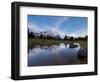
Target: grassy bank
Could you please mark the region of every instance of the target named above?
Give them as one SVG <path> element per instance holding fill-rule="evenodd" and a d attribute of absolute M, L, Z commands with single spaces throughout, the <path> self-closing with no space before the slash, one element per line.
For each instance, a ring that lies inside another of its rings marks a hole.
<path fill-rule="evenodd" d="M 66 43 L 75 42 L 80 44 L 82 48 L 87 48 L 87 41 L 80 40 L 76 41 L 67 41 L 53 40 L 44 39 L 34 38 L 28 38 L 28 47 L 31 47 L 35 45 L 49 45 L 47 46 L 53 45 L 57 45 L 61 43 Z"/>
<path fill-rule="evenodd" d="M 34 38 L 36 39 L 32 38 L 28 38 L 28 46 L 30 46 L 30 47 L 34 45 L 49 45 L 47 46 L 52 45 L 57 45 L 61 43 L 61 41 L 56 40 L 52 40 L 42 39 Z"/>

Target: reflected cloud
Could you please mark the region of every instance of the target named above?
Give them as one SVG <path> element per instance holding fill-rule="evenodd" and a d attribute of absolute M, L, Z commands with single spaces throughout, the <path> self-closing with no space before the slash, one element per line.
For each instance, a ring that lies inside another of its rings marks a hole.
<path fill-rule="evenodd" d="M 34 48 L 29 49 L 28 58 L 28 66 L 38 66 L 53 65 L 57 65 L 55 64 L 59 65 L 63 65 L 64 64 L 66 65 L 69 64 L 67 65 L 72 64 L 79 64 L 80 62 L 81 61 L 82 62 L 79 57 L 77 56 L 80 50 L 81 49 L 79 44 L 77 43 L 73 43 L 74 45 L 78 44 L 78 46 L 74 48 L 70 48 L 70 44 L 68 44 L 60 43 L 59 45 L 55 45 L 47 46 L 48 45 L 40 46 L 41 45 L 37 46 L 39 45 L 32 47 Z"/>

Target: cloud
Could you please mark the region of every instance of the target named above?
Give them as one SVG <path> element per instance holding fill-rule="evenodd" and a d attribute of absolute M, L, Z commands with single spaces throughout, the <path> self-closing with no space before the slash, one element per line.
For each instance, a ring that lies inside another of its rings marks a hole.
<path fill-rule="evenodd" d="M 59 33 L 62 38 L 64 38 L 65 34 L 66 33 L 62 31 L 60 27 L 63 23 L 63 22 L 68 20 L 70 18 L 68 17 L 63 17 L 61 18 L 55 23 L 53 28 L 51 28 L 51 32 L 52 31 L 56 33 Z"/>
<path fill-rule="evenodd" d="M 34 32 L 38 33 L 42 31 L 46 31 L 49 30 L 53 32 L 53 33 L 57 33 L 60 34 L 60 35 L 63 39 L 65 35 L 77 37 L 82 36 L 82 37 L 86 35 L 87 35 L 87 30 L 82 29 L 71 32 L 68 32 L 66 29 L 66 32 L 61 29 L 61 26 L 63 23 L 64 22 L 70 19 L 68 18 L 70 17 L 62 17 L 60 18 L 54 23 L 52 27 L 49 25 L 50 26 L 44 25 L 42 26 L 44 27 L 38 26 L 39 25 L 34 22 L 31 23 L 31 22 L 28 23 L 28 27 L 30 32 Z M 68 28 L 70 27 L 65 27 Z"/>
<path fill-rule="evenodd" d="M 55 24 L 55 27 L 59 28 L 61 26 L 63 22 L 68 20 L 70 18 L 68 17 L 64 17 L 60 18 Z"/>
<path fill-rule="evenodd" d="M 57 31 L 58 31 L 58 34 L 59 32 L 62 36 L 63 37 L 66 35 L 77 37 L 81 37 L 79 36 L 84 37 L 86 34 L 87 36 L 87 30 L 85 29 L 75 30 L 77 31 L 73 30 L 75 31 L 69 33 L 66 28 L 66 32 L 62 31 L 61 28 L 60 28 L 64 21 L 70 20 L 69 19 L 69 17 L 64 17 L 62 18 L 56 22 L 55 27 L 56 28 L 52 28 Z M 70 27 L 65 27 L 68 28 Z"/>
<path fill-rule="evenodd" d="M 85 30 L 81 30 L 83 29 L 70 33 L 67 33 L 68 36 L 81 37 L 83 37 L 87 35 L 87 31 Z"/>
<path fill-rule="evenodd" d="M 35 23 L 33 21 L 32 23 L 30 22 L 28 23 L 28 27 L 30 32 L 39 32 L 47 30 L 51 30 L 52 32 L 59 33 L 62 37 L 66 34 L 65 33 L 61 31 L 60 27 L 62 23 L 66 20 L 68 20 L 68 17 L 64 17 L 60 18 L 57 22 L 54 23 L 53 27 L 43 25 L 45 26 L 43 27 L 42 28 Z"/>
<path fill-rule="evenodd" d="M 28 25 L 29 31 L 30 32 L 36 32 L 37 33 L 43 31 L 43 29 L 42 29 L 34 23 L 32 22 L 31 24 L 30 21 Z"/>

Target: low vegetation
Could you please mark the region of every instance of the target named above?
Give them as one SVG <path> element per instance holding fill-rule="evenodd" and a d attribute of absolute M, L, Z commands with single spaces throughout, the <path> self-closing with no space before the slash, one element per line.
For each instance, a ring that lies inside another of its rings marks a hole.
<path fill-rule="evenodd" d="M 87 40 L 73 40 L 75 41 L 69 40 L 57 40 L 47 39 L 33 38 L 28 38 L 28 47 L 31 47 L 35 45 L 49 45 L 47 46 L 54 45 L 59 45 L 61 43 L 65 43 L 66 44 L 74 42 L 75 43 L 79 43 L 82 48 L 87 48 Z"/>

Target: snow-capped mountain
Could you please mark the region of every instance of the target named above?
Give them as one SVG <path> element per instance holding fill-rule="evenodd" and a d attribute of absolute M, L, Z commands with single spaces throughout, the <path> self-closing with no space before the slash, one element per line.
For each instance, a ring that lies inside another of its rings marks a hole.
<path fill-rule="evenodd" d="M 60 34 L 58 33 L 53 32 L 49 30 L 45 31 L 42 31 L 41 34 L 47 36 L 55 36 L 59 35 L 60 37 Z"/>
<path fill-rule="evenodd" d="M 47 31 L 42 31 L 37 33 L 35 32 L 31 32 L 36 36 L 41 36 L 42 35 L 44 37 L 48 37 L 49 36 L 50 37 L 57 38 L 61 39 L 61 35 L 59 33 L 51 31 L 52 30 L 45 30 Z"/>

